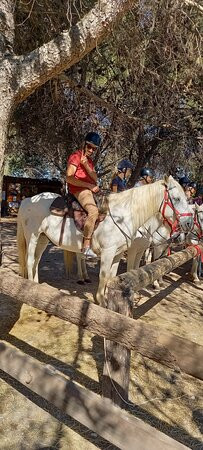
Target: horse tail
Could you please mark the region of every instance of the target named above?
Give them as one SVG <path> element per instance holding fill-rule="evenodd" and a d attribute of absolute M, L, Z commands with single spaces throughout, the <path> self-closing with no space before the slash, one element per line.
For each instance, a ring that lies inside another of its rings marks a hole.
<path fill-rule="evenodd" d="M 66 272 L 69 278 L 72 269 L 74 256 L 75 256 L 75 253 L 67 250 L 64 250 L 64 261 Z"/>
<path fill-rule="evenodd" d="M 19 275 L 20 275 L 25 278 L 28 278 L 27 267 L 27 249 L 25 237 L 21 219 L 20 214 L 18 214 L 17 223 L 17 246 L 18 250 L 19 268 Z"/>

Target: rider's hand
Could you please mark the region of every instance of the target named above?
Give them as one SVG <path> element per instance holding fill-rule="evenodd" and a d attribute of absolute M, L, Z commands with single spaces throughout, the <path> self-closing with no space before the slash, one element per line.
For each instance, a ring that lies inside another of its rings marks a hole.
<path fill-rule="evenodd" d="M 82 155 L 80 162 L 85 168 L 88 166 L 88 160 L 86 156 L 84 155 Z"/>
<path fill-rule="evenodd" d="M 91 191 L 94 193 L 98 193 L 100 189 L 99 190 L 99 186 L 95 185 L 92 187 L 91 186 Z"/>

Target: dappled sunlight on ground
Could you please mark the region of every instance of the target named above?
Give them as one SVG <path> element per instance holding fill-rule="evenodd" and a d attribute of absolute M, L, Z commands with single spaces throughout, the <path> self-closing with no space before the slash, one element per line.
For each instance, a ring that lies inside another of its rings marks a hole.
<path fill-rule="evenodd" d="M 53 366 L 66 377 L 97 393 L 101 393 L 101 379 L 103 367 L 103 339 L 93 335 L 74 325 L 25 305 L 21 308 L 2 296 L 0 300 L 0 309 L 1 313 L 0 326 L 6 340 L 18 349 L 44 363 Z M 130 390 L 130 399 L 136 406 L 125 405 L 127 410 L 192 448 L 201 448 L 201 423 L 203 411 L 203 382 L 180 372 L 176 369 L 170 369 L 132 352 Z M 20 450 L 28 448 L 34 450 L 45 449 L 66 449 L 71 448 L 92 449 L 99 448 L 110 449 L 114 448 L 95 434 L 60 412 L 38 396 L 11 379 L 8 375 L 2 374 L 2 380 L 0 384 L 0 450 L 13 449 Z M 164 286 L 159 293 L 147 288 L 135 296 L 134 318 L 159 327 L 203 345 L 202 320 L 203 284 L 195 286 L 187 280 L 186 273 L 188 265 L 165 277 Z M 44 282 L 84 299 L 92 300 L 97 288 L 99 267 L 89 267 L 89 273 L 93 284 L 77 285 L 75 276 L 69 281 L 65 275 L 62 252 L 50 245 L 40 264 L 40 282 Z M 17 272 L 15 238 L 15 223 L 4 222 L 4 265 Z M 126 270 L 124 261 L 121 270 Z M 74 275 L 77 270 L 74 265 Z"/>

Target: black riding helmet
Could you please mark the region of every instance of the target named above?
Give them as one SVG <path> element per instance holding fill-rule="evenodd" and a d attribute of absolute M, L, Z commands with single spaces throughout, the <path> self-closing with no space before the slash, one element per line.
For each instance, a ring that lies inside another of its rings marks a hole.
<path fill-rule="evenodd" d="M 118 163 L 117 167 L 118 171 L 124 171 L 128 169 L 129 169 L 133 170 L 134 167 L 132 163 L 127 159 L 124 159 Z"/>
<path fill-rule="evenodd" d="M 191 183 L 188 177 L 186 176 L 184 176 L 179 179 L 179 184 L 183 187 L 191 186 Z"/>
<path fill-rule="evenodd" d="M 85 140 L 85 142 L 88 143 L 92 144 L 97 147 L 99 147 L 99 146 L 101 142 L 101 138 L 99 134 L 95 132 L 90 132 L 86 135 Z"/>
<path fill-rule="evenodd" d="M 154 177 L 154 173 L 153 173 L 152 169 L 148 168 L 142 168 L 140 172 L 140 177 L 143 178 L 147 176 L 149 176 L 153 178 Z"/>

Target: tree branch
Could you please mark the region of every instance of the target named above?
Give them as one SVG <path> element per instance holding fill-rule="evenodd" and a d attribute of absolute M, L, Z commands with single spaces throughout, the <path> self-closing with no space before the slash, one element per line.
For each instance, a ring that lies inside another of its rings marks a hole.
<path fill-rule="evenodd" d="M 120 120 L 124 120 L 126 122 L 133 123 L 139 126 L 140 120 L 141 122 L 140 118 L 136 117 L 130 115 L 125 113 L 121 110 L 105 100 L 95 94 L 84 86 L 81 86 L 83 85 L 77 83 L 69 78 L 64 74 L 61 74 L 59 77 L 60 81 L 67 84 L 72 89 L 84 94 L 87 97 L 94 101 L 95 104 L 98 104 L 104 107 L 108 110 L 112 112 L 117 116 L 119 116 Z"/>
<path fill-rule="evenodd" d="M 184 0 L 185 4 L 190 5 L 188 6 L 193 6 L 197 8 L 202 12 L 203 12 L 203 6 L 199 5 L 196 1 L 192 0 Z"/>
<path fill-rule="evenodd" d="M 88 53 L 93 49 L 110 33 L 112 28 L 126 12 L 130 10 L 133 4 L 137 0 L 99 0 L 89 13 L 80 21 L 68 31 L 66 30 L 61 33 L 54 39 L 31 52 L 27 55 L 13 58 L 13 62 L 16 69 L 14 76 L 13 83 L 15 86 L 15 103 L 17 104 L 21 102 L 26 98 L 37 88 L 66 69 L 77 63 Z"/>

